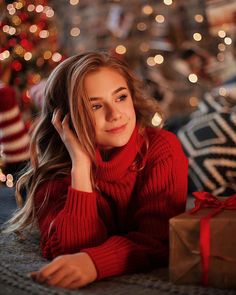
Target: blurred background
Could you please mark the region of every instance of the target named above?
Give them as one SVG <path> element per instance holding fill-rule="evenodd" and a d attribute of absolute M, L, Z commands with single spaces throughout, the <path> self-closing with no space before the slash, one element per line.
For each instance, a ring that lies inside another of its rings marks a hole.
<path fill-rule="evenodd" d="M 0 185 L 10 187 L 14 186 L 14 174 L 28 159 L 27 149 L 29 140 L 29 130 L 42 107 L 44 84 L 51 70 L 67 57 L 71 55 L 97 49 L 104 49 L 127 61 L 130 66 L 146 84 L 150 92 L 159 102 L 166 116 L 166 126 L 174 131 L 188 121 L 192 113 L 197 110 L 206 93 L 211 93 L 222 98 L 230 96 L 235 98 L 236 72 L 236 0 L 115 0 L 111 1 L 99 0 L 58 0 L 50 1 L 42 0 L 30 1 L 26 0 L 10 1 L 0 1 L 0 144 L 2 145 L 0 159 Z M 10 111 L 18 113 L 14 123 L 24 124 L 24 132 L 20 127 L 16 136 L 12 130 L 16 127 L 10 127 L 8 115 Z M 16 154 L 13 148 L 7 147 L 8 142 L 16 141 L 23 135 L 22 140 L 15 144 Z"/>

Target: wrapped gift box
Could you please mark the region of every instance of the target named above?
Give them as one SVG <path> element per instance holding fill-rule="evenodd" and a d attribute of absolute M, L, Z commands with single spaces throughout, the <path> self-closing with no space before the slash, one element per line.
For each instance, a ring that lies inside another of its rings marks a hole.
<path fill-rule="evenodd" d="M 216 208 L 203 208 L 192 214 L 189 211 L 170 219 L 170 262 L 169 267 L 170 281 L 171 281 L 177 284 L 203 284 L 202 278 L 203 272 L 203 266 L 201 256 L 201 249 L 199 245 L 200 233 L 200 220 L 207 215 Z M 209 222 L 210 228 L 210 249 L 208 276 L 208 285 L 219 288 L 236 288 L 236 210 L 222 210 L 220 213 L 210 218 Z"/>

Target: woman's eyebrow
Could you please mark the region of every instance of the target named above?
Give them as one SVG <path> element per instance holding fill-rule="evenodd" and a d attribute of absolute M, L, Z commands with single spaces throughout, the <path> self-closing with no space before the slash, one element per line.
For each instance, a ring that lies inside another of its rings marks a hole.
<path fill-rule="evenodd" d="M 120 87 L 116 89 L 112 94 L 113 95 L 121 91 L 121 90 L 128 89 L 125 87 Z"/>
<path fill-rule="evenodd" d="M 121 91 L 122 90 L 127 90 L 127 88 L 125 87 L 120 87 L 118 88 L 112 92 L 112 96 L 113 95 Z M 90 97 L 89 100 L 92 101 L 99 100 L 102 98 L 98 97 Z"/>

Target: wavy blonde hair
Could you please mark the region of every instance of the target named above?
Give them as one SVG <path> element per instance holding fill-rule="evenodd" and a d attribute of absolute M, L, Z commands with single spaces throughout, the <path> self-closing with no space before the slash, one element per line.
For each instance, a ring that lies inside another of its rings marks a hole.
<path fill-rule="evenodd" d="M 16 186 L 16 198 L 19 208 L 8 222 L 5 232 L 20 232 L 29 225 L 35 224 L 36 218 L 34 203 L 34 196 L 40 184 L 49 179 L 69 176 L 71 169 L 71 160 L 68 152 L 60 137 L 51 122 L 53 113 L 56 108 L 60 109 L 63 115 L 70 112 L 71 122 L 71 127 L 78 136 L 83 149 L 87 152 L 93 164 L 96 168 L 95 153 L 96 144 L 95 139 L 94 118 L 90 103 L 84 87 L 84 81 L 85 77 L 89 72 L 97 70 L 102 67 L 108 67 L 116 70 L 125 78 L 132 97 L 137 121 L 140 127 L 139 131 L 143 133 L 146 126 L 151 125 L 151 121 L 154 114 L 158 113 L 161 119 L 163 119 L 158 103 L 144 92 L 143 84 L 128 67 L 126 63 L 104 52 L 90 52 L 85 54 L 72 56 L 68 58 L 58 65 L 52 72 L 47 81 L 44 96 L 44 104 L 41 114 L 37 120 L 32 132 L 30 150 L 31 160 L 26 172 L 18 179 Z M 22 195 L 22 190 L 26 191 L 27 197 L 23 205 Z M 46 195 L 43 203 L 48 202 L 48 193 Z"/>

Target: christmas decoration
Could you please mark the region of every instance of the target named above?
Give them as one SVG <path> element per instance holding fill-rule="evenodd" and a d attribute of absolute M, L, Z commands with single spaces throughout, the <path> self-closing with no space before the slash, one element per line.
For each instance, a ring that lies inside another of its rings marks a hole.
<path fill-rule="evenodd" d="M 9 85 L 14 85 L 20 95 L 19 105 L 23 111 L 23 115 L 28 127 L 32 119 L 32 106 L 38 110 L 42 108 L 45 79 L 50 71 L 67 56 L 97 49 L 109 51 L 116 56 L 127 61 L 148 87 L 150 94 L 156 98 L 164 111 L 167 120 L 193 113 L 207 91 L 222 96 L 232 95 L 236 82 L 235 42 L 236 20 L 236 0 L 164 0 L 156 1 L 132 0 L 128 1 L 114 0 L 72 0 L 68 1 L 60 0 L 40 0 L 32 1 L 26 0 L 8 1 L 0 0 L 0 63 L 8 63 L 11 70 Z"/>
<path fill-rule="evenodd" d="M 0 82 L 5 85 L 5 89 L 11 89 L 14 93 L 14 106 L 20 112 L 23 120 L 16 128 L 24 126 L 29 129 L 36 111 L 41 110 L 34 102 L 29 95 L 29 90 L 43 79 L 48 76 L 50 72 L 64 57 L 58 50 L 58 46 L 57 37 L 58 33 L 54 19 L 54 11 L 52 7 L 48 5 L 47 0 L 28 1 L 30 0 L 4 1 L 0 0 Z M 4 144 L 1 139 L 0 146 L 0 150 L 2 154 L 2 159 L 0 155 L 1 181 L 9 185 L 9 176 L 5 175 L 5 170 L 9 168 L 9 161 L 11 161 L 13 173 L 17 171 L 17 165 L 12 165 L 16 162 L 13 158 L 17 155 L 6 157 L 4 150 Z M 11 99 L 1 95 L 1 102 L 6 100 L 6 105 L 12 103 Z M 20 161 L 29 159 L 25 155 L 25 159 L 17 159 Z M 1 120 L 4 119 L 1 110 Z M 17 144 L 17 148 L 20 149 L 21 145 Z M 11 137 L 9 145 L 13 142 Z M 2 125 L 6 123 L 1 121 Z"/>
<path fill-rule="evenodd" d="M 11 73 L 9 81 L 9 85 L 14 85 L 21 97 L 20 103 L 20 107 L 26 111 L 30 106 L 30 98 L 27 93 L 31 86 L 37 84 L 43 78 L 47 76 L 52 69 L 62 60 L 63 56 L 58 52 L 57 37 L 58 32 L 54 20 L 53 22 L 54 10 L 48 4 L 46 0 L 30 1 L 26 0 L 10 1 L 4 1 L 0 0 L 0 59 L 1 63 L 7 63 L 11 69 Z"/>
<path fill-rule="evenodd" d="M 96 49 L 102 49 L 109 50 L 117 56 L 128 61 L 129 65 L 133 68 L 148 85 L 153 96 L 158 99 L 168 118 L 185 113 L 191 113 L 197 106 L 206 92 L 218 87 L 235 75 L 236 70 L 235 61 L 235 33 L 236 27 L 235 22 L 236 6 L 235 1 L 217 0 L 177 0 L 145 1 L 137 0 L 123 1 L 119 0 L 107 1 L 102 0 L 86 1 L 73 1 L 53 0 L 52 4 L 60 21 L 58 25 L 60 29 L 60 44 L 66 51 L 70 55 Z M 221 6 L 225 14 L 221 13 Z"/>

